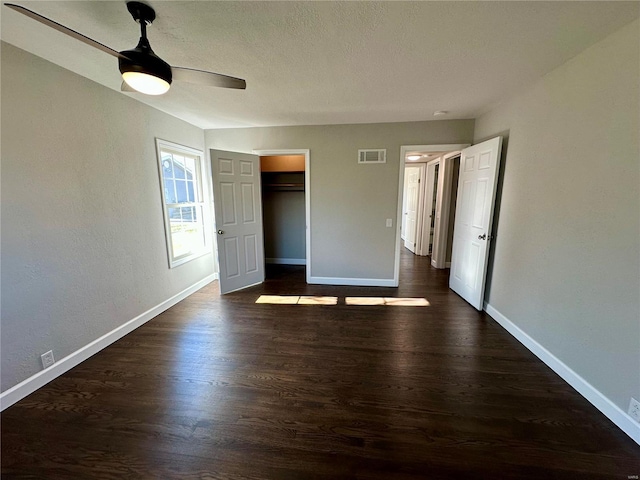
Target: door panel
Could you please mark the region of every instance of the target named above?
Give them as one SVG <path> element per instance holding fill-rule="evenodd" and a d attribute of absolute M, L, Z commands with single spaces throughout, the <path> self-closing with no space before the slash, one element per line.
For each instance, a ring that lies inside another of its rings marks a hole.
<path fill-rule="evenodd" d="M 228 226 L 232 225 L 236 225 L 235 206 L 235 186 L 233 183 L 221 182 L 219 184 L 221 194 L 220 195 L 219 203 L 221 203 L 222 217 L 220 220 L 216 217 L 216 225 Z"/>
<path fill-rule="evenodd" d="M 259 263 L 258 256 L 258 243 L 256 235 L 247 235 L 244 237 L 245 245 L 246 269 L 247 273 L 253 273 L 257 271 Z"/>
<path fill-rule="evenodd" d="M 483 229 L 483 220 L 485 217 L 486 212 L 488 181 L 485 179 L 482 180 L 478 180 L 476 184 L 475 193 L 475 200 L 473 204 L 473 211 L 472 226 L 475 228 Z"/>
<path fill-rule="evenodd" d="M 462 150 L 460 175 L 458 186 L 458 198 L 455 217 L 450 282 L 450 287 L 477 309 L 482 311 L 488 258 L 496 190 L 502 141 L 502 137 L 498 137 Z"/>
<path fill-rule="evenodd" d="M 242 199 L 242 204 L 243 220 L 244 224 L 250 224 L 256 222 L 255 214 L 255 210 L 254 206 L 256 205 L 257 201 L 255 194 L 255 189 L 253 184 L 241 183 Z"/>
<path fill-rule="evenodd" d="M 220 269 L 220 289 L 223 294 L 244 288 L 264 281 L 264 256 L 259 156 L 239 153 L 211 150 L 214 198 L 214 207 L 218 237 L 218 253 Z"/>
<path fill-rule="evenodd" d="M 233 278 L 238 277 L 240 273 L 240 269 L 238 251 L 238 243 L 236 237 L 223 239 L 223 244 L 226 272 L 225 278 Z"/>

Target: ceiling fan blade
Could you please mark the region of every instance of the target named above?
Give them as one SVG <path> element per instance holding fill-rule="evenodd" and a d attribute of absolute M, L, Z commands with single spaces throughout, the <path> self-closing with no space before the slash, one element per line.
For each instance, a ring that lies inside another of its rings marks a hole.
<path fill-rule="evenodd" d="M 193 69 L 180 67 L 175 67 L 171 67 L 173 79 L 179 81 L 201 85 L 228 88 L 241 89 L 246 89 L 246 81 L 242 79 L 216 73 Z"/>
<path fill-rule="evenodd" d="M 127 58 L 127 57 L 116 51 L 82 34 L 60 24 L 23 7 L 15 4 L 5 3 L 4 5 L 43 24 L 48 26 L 60 32 L 70 36 L 86 44 L 94 47 L 117 58 Z"/>

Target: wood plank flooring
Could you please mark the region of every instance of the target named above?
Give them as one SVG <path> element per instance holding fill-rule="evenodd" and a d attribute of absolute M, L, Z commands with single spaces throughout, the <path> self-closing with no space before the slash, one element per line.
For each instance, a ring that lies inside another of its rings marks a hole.
<path fill-rule="evenodd" d="M 448 271 L 432 270 L 426 258 L 403 253 L 401 285 L 398 289 L 305 285 L 303 267 L 279 267 L 265 284 L 220 298 L 214 282 L 2 413 L 2 478 L 65 479 L 610 479 L 640 475 L 640 448 L 614 425 L 484 313 L 477 312 L 447 288 Z M 254 304 L 260 294 L 323 295 L 340 297 L 337 306 Z M 426 297 L 430 307 L 345 306 L 345 296 Z"/>

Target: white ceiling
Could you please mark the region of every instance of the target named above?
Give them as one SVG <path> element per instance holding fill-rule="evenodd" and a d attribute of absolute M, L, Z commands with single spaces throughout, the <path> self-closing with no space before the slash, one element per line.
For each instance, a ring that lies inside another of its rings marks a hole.
<path fill-rule="evenodd" d="M 171 65 L 207 70 L 247 79 L 247 91 L 205 87 L 175 83 L 167 95 L 155 97 L 126 93 L 150 105 L 203 128 L 389 122 L 431 120 L 434 110 L 446 110 L 451 113 L 438 119 L 475 118 L 505 97 L 513 94 L 640 15 L 640 2 L 589 1 L 449 2 L 340 2 L 152 1 L 158 17 L 147 33 L 154 51 Z M 2 39 L 106 86 L 119 91 L 121 80 L 115 59 L 2 6 L 1 11 Z M 130 16 L 123 1 L 23 1 L 13 1 L 120 51 L 136 46 L 140 29 Z"/>

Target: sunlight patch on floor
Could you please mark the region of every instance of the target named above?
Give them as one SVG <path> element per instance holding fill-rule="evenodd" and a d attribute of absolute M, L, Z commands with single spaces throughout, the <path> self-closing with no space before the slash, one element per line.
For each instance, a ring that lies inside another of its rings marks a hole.
<path fill-rule="evenodd" d="M 259 304 L 322 305 L 337 305 L 338 301 L 338 297 L 328 296 L 302 296 L 280 295 L 262 295 L 254 302 Z M 363 306 L 381 305 L 390 306 L 430 306 L 430 302 L 425 298 L 379 297 L 346 297 L 345 300 L 346 305 Z"/>
<path fill-rule="evenodd" d="M 304 305 L 336 305 L 339 297 L 321 296 L 301 296 L 297 304 Z"/>
<path fill-rule="evenodd" d="M 347 305 L 375 305 L 398 306 L 431 306 L 428 300 L 424 298 L 409 298 L 387 297 L 346 297 L 345 301 Z"/>
<path fill-rule="evenodd" d="M 300 298 L 300 296 L 290 296 L 268 295 L 261 295 L 256 301 L 255 303 L 276 304 L 296 304 Z"/>
<path fill-rule="evenodd" d="M 290 296 L 268 295 L 261 295 L 256 301 L 255 303 L 270 304 L 287 304 L 310 305 L 336 305 L 339 297 L 321 296 Z"/>
<path fill-rule="evenodd" d="M 424 298 L 403 298 L 385 297 L 385 305 L 390 306 L 430 306 L 430 302 Z"/>

